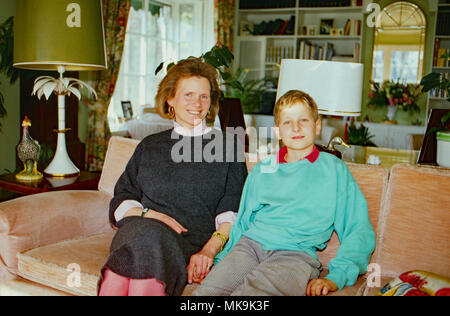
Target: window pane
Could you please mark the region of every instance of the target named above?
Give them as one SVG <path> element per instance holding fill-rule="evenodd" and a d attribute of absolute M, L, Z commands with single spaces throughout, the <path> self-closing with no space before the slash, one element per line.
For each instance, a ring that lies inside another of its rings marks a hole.
<path fill-rule="evenodd" d="M 391 61 L 391 73 L 390 80 L 411 83 L 416 83 L 417 79 L 419 59 L 419 51 L 393 51 Z"/>
<path fill-rule="evenodd" d="M 373 62 L 373 67 L 372 80 L 376 82 L 380 83 L 383 81 L 384 63 L 384 52 L 380 50 L 376 50 L 378 51 L 374 51 Z"/>

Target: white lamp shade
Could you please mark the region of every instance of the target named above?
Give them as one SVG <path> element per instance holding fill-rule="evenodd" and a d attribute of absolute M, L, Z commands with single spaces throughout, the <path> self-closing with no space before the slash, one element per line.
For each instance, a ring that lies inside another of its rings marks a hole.
<path fill-rule="evenodd" d="M 290 90 L 300 90 L 307 93 L 316 101 L 320 114 L 338 116 L 359 116 L 361 112 L 363 73 L 363 64 L 325 61 L 293 59 L 283 59 L 281 65 L 277 94 L 277 100 Z"/>

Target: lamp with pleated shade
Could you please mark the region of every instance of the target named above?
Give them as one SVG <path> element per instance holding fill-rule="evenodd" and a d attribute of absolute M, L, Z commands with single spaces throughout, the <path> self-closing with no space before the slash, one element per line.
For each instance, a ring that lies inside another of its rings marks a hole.
<path fill-rule="evenodd" d="M 35 70 L 59 71 L 59 78 L 44 76 L 36 79 L 33 91 L 39 98 L 44 96 L 48 99 L 52 93 L 58 94 L 58 129 L 57 148 L 53 159 L 44 171 L 46 175 L 54 177 L 66 177 L 79 174 L 80 170 L 72 162 L 67 152 L 65 137 L 67 130 L 65 124 L 65 95 L 74 94 L 80 100 L 81 94 L 78 88 L 85 87 L 91 93 L 96 94 L 94 90 L 81 81 L 76 79 L 63 77 L 64 71 L 83 71 L 102 70 L 106 68 L 106 58 L 101 0 L 15 0 L 14 45 L 14 67 Z"/>

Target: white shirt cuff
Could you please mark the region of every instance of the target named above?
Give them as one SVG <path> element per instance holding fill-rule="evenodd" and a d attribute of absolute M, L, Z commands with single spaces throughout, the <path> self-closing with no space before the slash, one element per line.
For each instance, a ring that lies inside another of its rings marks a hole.
<path fill-rule="evenodd" d="M 114 216 L 117 222 L 118 222 L 123 219 L 128 210 L 129 210 L 132 208 L 138 207 L 144 209 L 143 205 L 139 202 L 135 200 L 124 200 L 115 211 L 114 214 Z"/>
<path fill-rule="evenodd" d="M 231 211 L 226 211 L 216 216 L 215 220 L 216 230 L 218 229 L 221 224 L 225 223 L 229 223 L 233 224 L 235 222 L 238 213 Z"/>

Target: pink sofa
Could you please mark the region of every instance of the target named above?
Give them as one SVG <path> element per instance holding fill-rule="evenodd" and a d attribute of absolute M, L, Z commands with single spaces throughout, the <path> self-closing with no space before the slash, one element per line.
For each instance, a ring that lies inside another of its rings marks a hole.
<path fill-rule="evenodd" d="M 95 295 L 99 272 L 109 253 L 109 246 L 114 233 L 108 222 L 108 208 L 115 184 L 139 141 L 113 136 L 110 143 L 98 191 L 63 191 L 38 194 L 0 203 L 0 294 L 47 295 Z M 371 259 L 371 263 L 376 263 L 366 275 L 360 277 L 354 286 L 348 287 L 331 295 L 371 295 L 376 293 L 386 282 L 404 272 L 415 269 L 425 270 L 448 276 L 450 275 L 450 195 L 448 191 L 450 184 L 450 169 L 424 166 L 396 165 L 390 170 L 381 167 L 348 163 L 349 168 L 368 201 L 370 217 L 377 234 L 377 245 Z M 340 241 L 334 233 L 326 249 L 319 253 L 319 258 L 326 271 L 329 260 L 335 256 Z M 186 286 L 183 295 L 189 295 L 196 286 Z M 249 171 L 255 163 L 247 162 Z"/>

